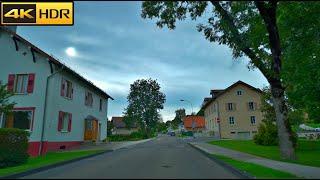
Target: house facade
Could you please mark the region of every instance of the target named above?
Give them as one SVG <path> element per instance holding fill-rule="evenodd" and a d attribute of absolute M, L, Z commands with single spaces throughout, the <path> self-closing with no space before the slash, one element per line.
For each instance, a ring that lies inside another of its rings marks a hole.
<path fill-rule="evenodd" d="M 198 132 L 203 132 L 205 129 L 205 120 L 203 116 L 192 115 L 188 115 L 184 117 L 183 120 L 184 129 L 187 131 Z"/>
<path fill-rule="evenodd" d="M 20 128 L 30 132 L 29 143 L 29 155 L 36 156 L 51 151 L 70 148 L 79 145 L 85 141 L 94 140 L 99 141 L 105 139 L 107 135 L 107 117 L 108 101 L 113 98 L 92 83 L 71 69 L 29 42 L 14 32 L 3 27 L 0 27 L 0 82 L 7 85 L 8 90 L 15 94 L 9 100 L 16 103 L 12 115 L 1 115 L 0 120 L 1 128 Z"/>
<path fill-rule="evenodd" d="M 258 127 L 263 117 L 260 108 L 262 94 L 261 90 L 241 81 L 239 81 L 225 89 L 219 89 L 211 90 L 210 95 L 211 93 L 211 98 L 206 98 L 202 106 L 204 110 L 205 118 L 205 123 L 207 132 L 210 136 L 214 136 L 219 138 L 242 139 L 251 139 L 258 130 Z"/>
<path fill-rule="evenodd" d="M 135 125 L 129 129 L 128 127 L 127 129 L 125 122 L 122 120 L 125 118 L 121 117 L 112 117 L 111 121 L 114 127 L 112 130 L 112 134 L 117 135 L 128 135 L 132 133 L 133 132 L 137 132 L 138 130 L 137 126 Z"/>

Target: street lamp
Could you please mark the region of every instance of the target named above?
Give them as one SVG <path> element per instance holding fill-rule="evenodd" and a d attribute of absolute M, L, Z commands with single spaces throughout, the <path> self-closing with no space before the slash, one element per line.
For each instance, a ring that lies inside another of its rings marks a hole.
<path fill-rule="evenodd" d="M 191 105 L 192 110 L 191 115 L 193 114 L 193 106 L 191 101 L 183 99 L 179 100 L 183 102 L 184 101 L 185 101 L 190 103 Z"/>

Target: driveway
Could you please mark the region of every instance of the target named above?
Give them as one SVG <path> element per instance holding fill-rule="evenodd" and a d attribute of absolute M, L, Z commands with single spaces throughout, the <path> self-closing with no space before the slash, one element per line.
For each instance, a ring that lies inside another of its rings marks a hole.
<path fill-rule="evenodd" d="M 131 178 L 135 179 L 156 178 L 163 178 L 167 179 L 178 178 L 187 178 L 191 179 L 204 178 L 239 178 L 239 177 L 202 154 L 198 151 L 189 146 L 185 140 L 174 137 L 163 136 L 144 143 L 139 144 L 126 148 L 122 148 L 112 152 L 79 161 L 69 164 L 44 171 L 25 177 L 24 178 L 77 178 Z"/>

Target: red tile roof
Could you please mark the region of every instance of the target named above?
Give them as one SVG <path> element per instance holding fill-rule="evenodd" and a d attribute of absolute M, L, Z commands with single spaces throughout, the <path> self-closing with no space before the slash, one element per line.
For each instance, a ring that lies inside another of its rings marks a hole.
<path fill-rule="evenodd" d="M 187 128 L 192 128 L 192 124 L 193 120 L 195 123 L 195 127 L 193 128 L 205 128 L 205 120 L 203 116 L 189 115 L 185 117 L 183 121 L 184 123 L 184 127 Z"/>

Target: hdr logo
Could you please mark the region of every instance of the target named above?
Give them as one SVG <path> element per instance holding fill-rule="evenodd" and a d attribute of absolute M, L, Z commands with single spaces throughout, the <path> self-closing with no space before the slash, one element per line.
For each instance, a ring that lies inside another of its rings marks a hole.
<path fill-rule="evenodd" d="M 17 3 L 9 2 L 1 2 L 1 25 L 73 25 L 74 21 L 73 20 L 74 9 L 73 8 L 73 2 L 29 2 L 25 3 L 15 2 Z"/>

